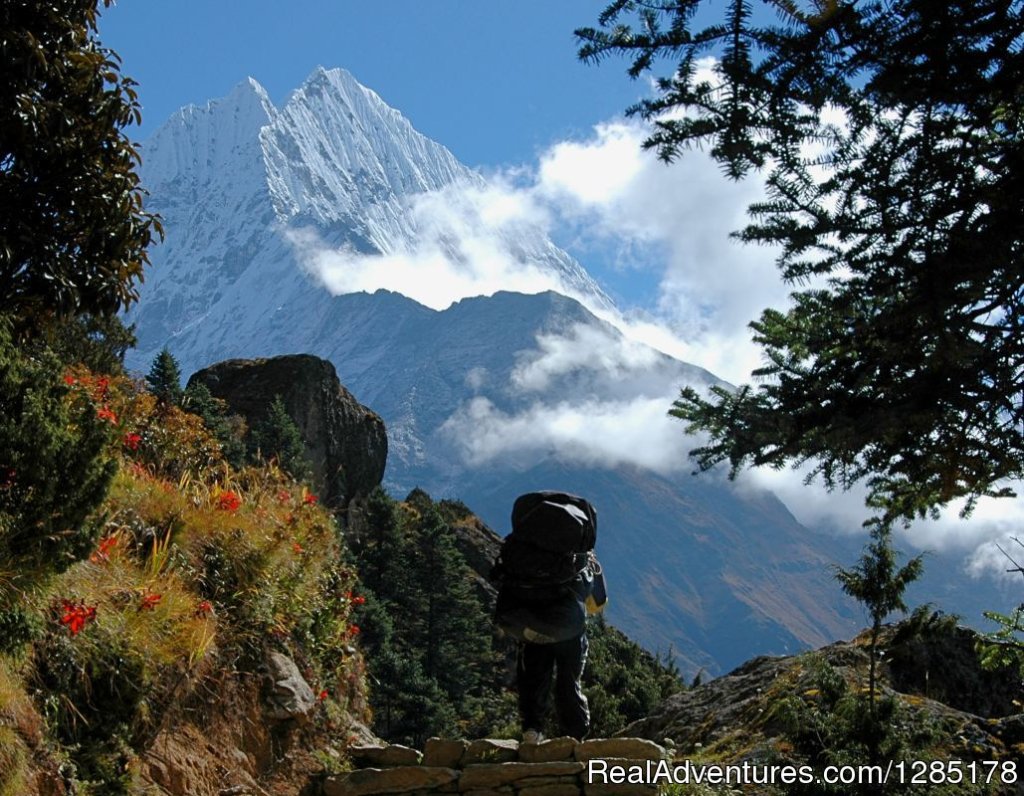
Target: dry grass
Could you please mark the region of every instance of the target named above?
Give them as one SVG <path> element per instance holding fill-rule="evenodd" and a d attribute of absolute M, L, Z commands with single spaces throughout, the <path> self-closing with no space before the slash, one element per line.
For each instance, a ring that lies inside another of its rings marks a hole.
<path fill-rule="evenodd" d="M 0 658 L 0 796 L 21 796 L 28 791 L 28 782 L 30 774 L 31 749 L 39 745 L 42 734 L 42 721 L 25 690 L 21 676 L 10 661 Z"/>

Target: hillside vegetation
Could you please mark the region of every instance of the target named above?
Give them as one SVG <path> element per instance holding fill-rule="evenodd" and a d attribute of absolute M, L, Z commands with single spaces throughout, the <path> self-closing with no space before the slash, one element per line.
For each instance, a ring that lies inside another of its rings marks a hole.
<path fill-rule="evenodd" d="M 455 542 L 459 525 L 483 525 L 458 501 L 435 502 L 418 490 L 399 503 L 378 489 L 361 509 L 360 532 L 347 534 L 316 494 L 250 444 L 246 427 L 210 398 L 191 404 L 208 419 L 180 408 L 187 396 L 166 391 L 167 359 L 156 362 L 147 382 L 64 364 L 52 353 L 28 362 L 9 344 L 0 363 L 11 395 L 23 399 L 8 415 L 12 456 L 4 471 L 0 682 L 0 795 L 40 792 L 134 793 L 155 780 L 174 779 L 154 759 L 154 751 L 195 732 L 215 744 L 218 725 L 250 721 L 262 727 L 263 740 L 236 744 L 258 760 L 241 766 L 251 778 L 292 779 L 277 792 L 287 793 L 322 770 L 344 766 L 344 750 L 352 737 L 365 737 L 364 722 L 385 738 L 420 742 L 430 735 L 473 737 L 517 732 L 508 645 L 494 634 L 489 593 Z M 594 708 L 595 731 L 606 735 L 641 717 L 681 685 L 677 671 L 602 624 L 595 626 L 586 686 Z M 315 696 L 315 707 L 293 721 L 269 715 L 266 670 L 272 652 L 293 660 Z M 71 449 L 76 451 L 77 481 L 60 467 Z M 62 503 L 76 505 L 76 512 L 58 513 Z M 301 762 L 289 755 L 301 746 Z"/>
<path fill-rule="evenodd" d="M 342 740 L 348 712 L 364 716 L 364 665 L 355 641 L 359 630 L 351 618 L 357 574 L 343 562 L 343 546 L 335 521 L 311 493 L 270 464 L 234 469 L 221 458 L 220 445 L 196 416 L 162 403 L 132 380 L 71 368 L 56 376 L 50 387 L 68 413 L 90 414 L 104 424 L 100 470 L 111 473 L 104 497 L 79 527 L 60 528 L 64 537 L 80 536 L 84 557 L 50 580 L 43 559 L 19 590 L 5 593 L 0 662 L 0 794 L 30 793 L 40 759 L 55 778 L 78 783 L 80 793 L 132 792 L 140 774 L 140 757 L 159 733 L 233 679 L 239 684 L 256 675 L 268 649 L 294 657 L 321 704 L 311 717 L 326 739 Z M 9 467 L 7 490 L 33 493 L 62 485 L 39 479 L 26 486 L 20 466 Z M 16 548 L 17 534 L 8 532 L 0 572 L 25 565 L 28 557 Z M 4 527 L 17 529 L 17 519 L 5 504 Z"/>

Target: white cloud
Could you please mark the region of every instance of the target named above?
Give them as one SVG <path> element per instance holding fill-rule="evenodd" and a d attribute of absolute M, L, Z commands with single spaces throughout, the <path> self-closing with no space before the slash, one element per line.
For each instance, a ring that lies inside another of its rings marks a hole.
<path fill-rule="evenodd" d="M 547 228 L 546 210 L 527 195 L 497 181 L 488 186 L 455 185 L 444 191 L 410 197 L 405 211 L 416 234 L 413 242 L 379 254 L 359 253 L 350 247 L 332 248 L 312 229 L 286 229 L 285 234 L 304 266 L 334 294 L 388 290 L 402 294 L 432 308 L 442 310 L 464 297 L 493 294 L 501 289 L 533 294 L 551 289 L 571 296 L 573 292 L 555 273 L 538 267 L 530 252 L 515 245 L 534 230 Z"/>
<path fill-rule="evenodd" d="M 562 402 L 551 404 L 536 402 L 526 410 L 514 414 L 503 412 L 485 397 L 477 397 L 462 406 L 442 427 L 442 431 L 461 451 L 466 462 L 471 465 L 480 465 L 500 458 L 505 463 L 533 463 L 539 458 L 548 457 L 577 465 L 614 467 L 621 465 L 633 465 L 668 474 L 686 466 L 685 441 L 676 423 L 666 416 L 664 400 L 659 398 L 639 398 L 629 401 L 607 401 Z"/>
<path fill-rule="evenodd" d="M 1020 541 L 1024 536 L 1019 532 L 1010 532 L 985 542 L 977 547 L 969 558 L 967 572 L 975 578 L 989 577 L 1008 585 L 1020 586 L 1022 577 L 1020 567 L 1024 566 L 1024 548 Z"/>
<path fill-rule="evenodd" d="M 993 562 L 999 563 L 993 553 L 992 541 L 1024 534 L 1024 500 L 985 498 L 980 500 L 973 513 L 965 519 L 960 516 L 965 501 L 956 501 L 944 510 L 938 519 L 915 520 L 906 528 L 900 527 L 896 531 L 901 540 L 916 550 L 952 551 L 975 554 L 971 566 L 972 572 L 993 574 L 998 571 Z M 749 469 L 738 475 L 737 482 L 740 488 L 766 489 L 775 493 L 801 523 L 811 528 L 821 528 L 842 533 L 863 534 L 863 523 L 872 513 L 865 505 L 866 489 L 863 484 L 857 484 L 847 492 L 826 492 L 819 482 L 806 485 L 807 466 L 795 469 L 775 470 L 767 468 Z"/>
<path fill-rule="evenodd" d="M 631 378 L 631 392 L 638 395 L 641 391 L 634 379 L 645 376 L 659 359 L 658 353 L 648 346 L 617 334 L 611 329 L 594 325 L 576 324 L 565 334 L 541 334 L 537 336 L 537 350 L 522 353 L 519 362 L 511 375 L 511 384 L 517 391 L 542 392 L 548 389 L 556 378 L 570 374 L 600 374 L 602 382 L 609 387 Z"/>
<path fill-rule="evenodd" d="M 785 306 L 789 290 L 779 279 L 772 250 L 742 245 L 729 234 L 745 225 L 747 205 L 763 196 L 763 187 L 755 178 L 740 182 L 728 182 L 708 155 L 699 151 L 689 152 L 670 168 L 641 147 L 648 130 L 638 123 L 620 121 L 598 126 L 589 140 L 559 143 L 542 156 L 534 192 L 540 197 L 563 210 L 563 216 L 574 224 L 578 240 L 596 245 L 617 245 L 629 253 L 644 249 L 656 259 L 657 300 L 644 323 L 630 330 L 675 356 L 700 365 L 733 382 L 748 381 L 750 372 L 761 364 L 759 350 L 753 345 L 748 325 L 767 306 Z M 612 319 L 622 327 L 631 325 L 621 319 Z"/>

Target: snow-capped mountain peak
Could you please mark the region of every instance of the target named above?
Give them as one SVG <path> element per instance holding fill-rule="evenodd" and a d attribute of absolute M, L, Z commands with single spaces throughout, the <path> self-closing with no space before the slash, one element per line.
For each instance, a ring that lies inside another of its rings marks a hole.
<path fill-rule="evenodd" d="M 168 239 L 151 252 L 152 266 L 129 320 L 137 324 L 138 346 L 128 363 L 141 369 L 167 344 L 186 368 L 199 368 L 222 357 L 294 349 L 303 338 L 290 329 L 286 341 L 276 330 L 284 308 L 301 304 L 311 337 L 328 333 L 314 325 L 332 299 L 324 285 L 310 275 L 305 253 L 296 249 L 293 234 L 296 230 L 326 249 L 372 256 L 413 251 L 423 240 L 421 221 L 411 209 L 419 197 L 449 190 L 486 187 L 482 177 L 458 161 L 447 148 L 419 133 L 405 117 L 343 69 L 317 69 L 277 108 L 256 79 L 243 80 L 226 97 L 177 111 L 143 146 L 142 180 L 151 195 L 147 208 L 162 214 Z M 519 229 L 508 245 L 522 263 L 606 307 L 610 301 L 581 266 L 537 229 Z"/>

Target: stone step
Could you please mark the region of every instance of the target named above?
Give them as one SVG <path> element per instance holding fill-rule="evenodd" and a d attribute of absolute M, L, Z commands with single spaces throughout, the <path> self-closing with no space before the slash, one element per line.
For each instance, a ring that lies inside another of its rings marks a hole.
<path fill-rule="evenodd" d="M 436 794 L 458 794 L 462 796 L 623 796 L 652 796 L 658 792 L 655 786 L 629 780 L 638 778 L 635 773 L 668 758 L 665 748 L 648 740 L 633 738 L 594 739 L 582 742 L 566 737 L 547 740 L 534 744 L 521 744 L 515 740 L 485 739 L 471 741 L 434 738 L 427 740 L 423 752 L 401 745 L 351 747 L 348 752 L 357 770 L 328 778 L 323 787 L 324 796 L 432 796 Z M 635 772 L 632 778 L 621 776 L 623 771 Z"/>

